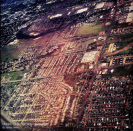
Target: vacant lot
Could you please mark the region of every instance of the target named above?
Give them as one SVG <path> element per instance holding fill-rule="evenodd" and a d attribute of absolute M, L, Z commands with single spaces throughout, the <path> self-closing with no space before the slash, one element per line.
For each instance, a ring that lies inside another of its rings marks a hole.
<path fill-rule="evenodd" d="M 77 90 L 77 86 L 76 83 L 77 83 L 79 78 L 81 74 L 82 73 L 79 73 L 75 74 L 68 74 L 64 76 L 65 83 L 71 86 L 71 88 L 72 86 L 75 94 Z"/>

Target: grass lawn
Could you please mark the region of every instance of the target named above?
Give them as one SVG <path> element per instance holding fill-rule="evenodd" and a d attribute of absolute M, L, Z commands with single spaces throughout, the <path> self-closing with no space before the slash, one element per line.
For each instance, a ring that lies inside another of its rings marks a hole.
<path fill-rule="evenodd" d="M 17 85 L 20 83 L 18 82 L 12 82 L 11 85 L 14 85 L 12 86 Z"/>
<path fill-rule="evenodd" d="M 124 36 L 118 44 L 119 49 L 122 49 L 123 48 L 127 45 L 133 42 L 133 35 L 132 37 L 125 39 Z"/>
<path fill-rule="evenodd" d="M 75 35 L 80 36 L 87 36 L 91 35 L 89 36 L 97 35 L 99 35 L 97 34 L 101 31 L 105 31 L 106 27 L 105 28 L 99 24 L 101 24 L 102 23 L 98 23 L 95 25 L 84 25 L 79 28 L 77 34 Z"/>
<path fill-rule="evenodd" d="M 2 74 L 1 73 L 1 77 L 4 76 L 7 78 L 11 77 L 11 80 L 18 80 L 22 79 L 23 74 L 29 72 L 30 70 L 31 69 L 22 71 L 14 72 L 10 72 Z"/>
<path fill-rule="evenodd" d="M 22 72 L 20 71 L 16 72 L 14 72 L 1 74 L 1 77 L 4 76 L 7 78 L 11 77 L 11 80 L 17 80 L 17 79 L 20 75 Z"/>
<path fill-rule="evenodd" d="M 119 52 L 118 54 L 124 54 L 133 53 L 133 47 L 130 48 L 130 49 Z"/>

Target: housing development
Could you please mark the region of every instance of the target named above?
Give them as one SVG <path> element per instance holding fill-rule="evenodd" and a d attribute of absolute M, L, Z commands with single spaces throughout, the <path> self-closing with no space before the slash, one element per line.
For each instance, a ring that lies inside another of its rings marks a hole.
<path fill-rule="evenodd" d="M 88 0 L 45 0 L 29 0 L 18 1 L 13 0 L 12 4 L 7 1 L 1 5 L 3 10 L 1 17 L 2 24 L 1 31 L 2 29 L 1 39 L 2 43 L 1 48 L 1 127 L 3 130 L 30 131 L 68 131 L 66 130 L 75 131 L 133 131 L 133 0 L 123 0 L 98 0 L 94 1 Z M 15 19 L 17 24 L 12 24 Z M 13 33 L 6 33 L 11 31 Z"/>

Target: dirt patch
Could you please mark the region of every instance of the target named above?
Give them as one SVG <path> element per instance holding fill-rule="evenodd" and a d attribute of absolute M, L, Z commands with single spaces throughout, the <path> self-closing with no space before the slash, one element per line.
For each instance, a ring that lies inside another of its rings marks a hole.
<path fill-rule="evenodd" d="M 57 55 L 57 54 L 61 53 L 61 51 L 64 46 L 64 44 L 62 44 L 57 47 L 59 48 L 53 51 L 53 55 Z"/>
<path fill-rule="evenodd" d="M 81 75 L 81 73 L 76 73 L 78 74 L 68 74 L 64 76 L 65 83 L 71 86 L 71 88 L 72 86 L 75 93 L 77 91 L 77 87 L 76 83 L 77 83 L 79 78 Z"/>

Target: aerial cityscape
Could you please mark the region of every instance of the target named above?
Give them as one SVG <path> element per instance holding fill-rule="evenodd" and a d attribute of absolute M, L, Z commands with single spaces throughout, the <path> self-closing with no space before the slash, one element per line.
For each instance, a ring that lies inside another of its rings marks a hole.
<path fill-rule="evenodd" d="M 22 131 L 133 131 L 133 0 L 1 0 L 1 67 L 0 71 L 1 73 L 1 130 Z"/>

